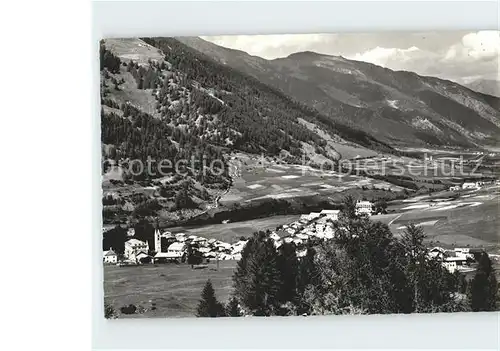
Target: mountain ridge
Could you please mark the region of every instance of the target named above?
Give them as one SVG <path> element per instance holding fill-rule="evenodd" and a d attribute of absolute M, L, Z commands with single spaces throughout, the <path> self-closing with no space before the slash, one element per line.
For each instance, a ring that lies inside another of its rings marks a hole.
<path fill-rule="evenodd" d="M 421 76 L 411 71 L 395 71 L 364 62 L 346 59 L 342 57 L 310 52 L 295 53 L 283 58 L 268 60 L 239 51 L 222 47 L 199 38 L 183 37 L 177 39 L 217 61 L 250 75 L 335 120 L 357 126 L 381 140 L 397 147 L 422 147 L 434 146 L 438 147 L 481 148 L 497 144 L 500 140 L 500 98 L 476 92 L 457 83 L 430 76 Z M 447 105 L 444 109 L 440 105 Z"/>

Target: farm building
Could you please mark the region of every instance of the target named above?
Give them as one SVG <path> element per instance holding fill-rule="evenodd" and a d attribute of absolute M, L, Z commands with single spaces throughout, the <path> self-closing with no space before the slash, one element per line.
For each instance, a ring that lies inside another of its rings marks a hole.
<path fill-rule="evenodd" d="M 103 262 L 109 264 L 116 264 L 118 258 L 116 253 L 111 249 L 103 252 Z"/>

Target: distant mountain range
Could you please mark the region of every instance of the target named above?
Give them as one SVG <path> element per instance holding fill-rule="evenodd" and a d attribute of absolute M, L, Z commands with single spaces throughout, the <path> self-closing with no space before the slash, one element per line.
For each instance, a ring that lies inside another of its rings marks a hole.
<path fill-rule="evenodd" d="M 466 84 L 463 85 L 475 91 L 494 96 L 499 97 L 500 97 L 500 82 L 496 80 L 490 79 L 478 79 Z"/>
<path fill-rule="evenodd" d="M 497 145 L 500 141 L 500 99 L 492 95 L 498 95 L 498 88 L 493 81 L 475 82 L 467 87 L 446 80 L 418 75 L 412 72 L 402 71 L 395 71 L 364 62 L 349 60 L 340 56 L 333 56 L 309 52 L 294 53 L 285 58 L 269 60 L 250 55 L 242 51 L 225 48 L 196 37 L 181 37 L 176 39 L 219 62 L 251 76 L 266 84 L 278 89 L 290 97 L 315 109 L 328 118 L 361 129 L 382 141 L 396 147 L 446 146 L 451 147 L 479 147 Z M 476 91 L 483 91 L 491 94 L 486 94 Z"/>

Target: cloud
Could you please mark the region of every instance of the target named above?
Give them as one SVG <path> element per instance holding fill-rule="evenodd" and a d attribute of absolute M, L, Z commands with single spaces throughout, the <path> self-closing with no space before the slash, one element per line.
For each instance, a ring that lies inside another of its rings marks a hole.
<path fill-rule="evenodd" d="M 470 62 L 476 60 L 480 60 L 498 58 L 500 50 L 500 32 L 496 31 L 481 31 L 474 33 L 470 33 L 462 37 L 461 42 L 451 46 L 447 51 L 443 59 L 445 61 L 457 60 Z"/>
<path fill-rule="evenodd" d="M 281 35 L 250 35 L 228 36 L 219 36 L 201 37 L 204 39 L 212 42 L 218 45 L 244 51 L 250 54 L 262 57 L 266 59 L 273 59 L 281 57 L 285 57 L 293 53 L 308 50 L 314 51 L 320 45 L 326 42 L 330 42 L 335 39 L 336 34 L 283 34 Z"/>
<path fill-rule="evenodd" d="M 403 67 L 417 60 L 425 59 L 435 55 L 433 53 L 424 51 L 415 46 L 404 49 L 396 48 L 385 48 L 377 46 L 377 47 L 362 53 L 358 53 L 347 57 L 354 60 L 368 62 L 384 67 L 398 69 L 394 67 Z"/>

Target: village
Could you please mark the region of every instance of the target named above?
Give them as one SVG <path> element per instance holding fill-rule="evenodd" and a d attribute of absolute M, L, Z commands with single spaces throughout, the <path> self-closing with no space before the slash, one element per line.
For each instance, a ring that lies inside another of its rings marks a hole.
<path fill-rule="evenodd" d="M 148 242 L 134 238 L 134 231 L 131 227 L 127 234 L 129 238 L 125 243 L 124 254 L 119 260 L 119 256 L 112 248 L 103 252 L 103 263 L 122 266 L 164 263 L 183 263 L 187 261 L 188 247 L 193 248 L 202 259 L 200 261 L 210 262 L 211 260 L 222 261 L 231 260 L 240 261 L 242 251 L 248 241 L 243 238 L 232 244 L 219 240 L 206 238 L 201 236 L 178 233 L 174 234 L 169 231 L 162 231 L 156 229 L 154 235 L 154 248 L 150 248 Z M 294 243 L 298 258 L 306 256 L 308 242 L 326 241 L 335 238 L 335 232 L 333 224 L 339 219 L 340 210 L 323 209 L 325 210 L 301 215 L 298 220 L 278 227 L 269 234 L 274 243 L 274 247 L 278 248 L 284 243 Z M 446 249 L 441 247 L 431 247 L 428 253 L 429 258 L 437 257 L 442 261 L 442 265 L 451 273 L 458 271 L 465 273 L 475 271 L 471 265 L 475 262 L 474 253 L 483 249 L 465 248 Z M 356 201 L 356 215 L 371 217 L 374 213 L 374 204 L 370 201 Z"/>

